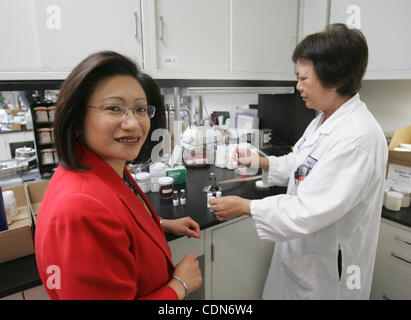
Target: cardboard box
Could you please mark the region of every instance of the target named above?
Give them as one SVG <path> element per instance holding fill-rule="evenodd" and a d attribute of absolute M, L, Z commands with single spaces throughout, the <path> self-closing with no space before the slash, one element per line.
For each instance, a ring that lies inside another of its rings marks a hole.
<path fill-rule="evenodd" d="M 3 188 L 2 191 L 10 190 L 14 192 L 18 211 L 14 221 L 9 226 L 8 230 L 0 232 L 0 263 L 1 263 L 23 257 L 34 253 L 34 244 L 32 223 L 24 186 L 20 185 L 15 187 Z"/>
<path fill-rule="evenodd" d="M 44 180 L 36 182 L 35 182 L 28 184 L 25 185 L 28 204 L 35 225 L 36 225 L 37 217 L 38 212 L 43 198 L 47 188 L 50 180 Z"/>
<path fill-rule="evenodd" d="M 395 130 L 391 139 L 389 146 L 389 154 L 387 166 L 387 178 L 390 172 L 390 164 L 395 166 L 391 166 L 391 168 L 395 167 L 400 168 L 397 166 L 410 167 L 411 169 L 411 152 L 401 151 L 394 151 L 394 148 L 400 147 L 401 143 L 411 144 L 411 126 L 398 130 Z M 404 168 L 402 175 L 408 175 L 411 170 Z"/>

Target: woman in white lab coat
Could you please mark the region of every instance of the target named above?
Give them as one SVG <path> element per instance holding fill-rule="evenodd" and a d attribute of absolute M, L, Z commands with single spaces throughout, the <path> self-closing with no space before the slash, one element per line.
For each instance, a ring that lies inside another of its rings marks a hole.
<path fill-rule="evenodd" d="M 258 200 L 249 200 L 232 196 L 210 200 L 211 208 L 221 222 L 242 215 L 252 215 L 260 239 L 276 241 L 271 265 L 267 277 L 263 295 L 263 299 L 369 299 L 377 243 L 383 194 L 383 185 L 388 152 L 385 137 L 379 125 L 360 98 L 358 93 L 368 60 L 368 50 L 365 38 L 359 30 L 349 29 L 343 24 L 329 25 L 325 31 L 308 36 L 294 49 L 293 60 L 296 64 L 297 87 L 307 108 L 318 110 L 319 114 L 310 124 L 294 147 L 293 152 L 281 157 L 262 158 L 248 152 L 239 158 L 239 163 L 251 164 L 258 162 L 260 167 L 268 171 L 270 185 L 288 186 L 287 193 Z"/>

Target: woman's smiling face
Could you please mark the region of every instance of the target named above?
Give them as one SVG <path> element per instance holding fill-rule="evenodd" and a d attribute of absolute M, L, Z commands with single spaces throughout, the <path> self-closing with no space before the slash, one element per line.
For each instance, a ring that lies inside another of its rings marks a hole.
<path fill-rule="evenodd" d="M 123 168 L 126 161 L 135 159 L 138 155 L 147 137 L 150 127 L 150 117 L 135 116 L 130 108 L 126 117 L 115 117 L 103 111 L 100 107 L 107 104 L 121 106 L 129 108 L 148 105 L 146 95 L 139 82 L 133 77 L 126 75 L 117 75 L 100 81 L 88 101 L 87 106 L 93 106 L 87 108 L 82 132 L 82 136 L 85 144 L 94 152 L 98 155 L 114 168 Z"/>

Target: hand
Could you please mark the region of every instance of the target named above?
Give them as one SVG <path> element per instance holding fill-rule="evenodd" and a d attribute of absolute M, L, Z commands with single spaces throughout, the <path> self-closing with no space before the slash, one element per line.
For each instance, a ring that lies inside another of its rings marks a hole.
<path fill-rule="evenodd" d="M 198 238 L 200 238 L 200 228 L 199 224 L 195 222 L 192 218 L 188 217 L 183 218 L 171 220 L 167 219 L 163 219 L 162 226 L 164 231 L 167 232 L 172 233 L 176 235 L 185 235 L 189 238 L 193 237 Z"/>
<path fill-rule="evenodd" d="M 201 287 L 202 282 L 202 278 L 201 271 L 199 267 L 199 263 L 194 253 L 191 253 L 183 258 L 177 265 L 175 268 L 173 275 L 180 277 L 186 284 L 189 294 Z M 170 286 L 175 290 L 180 300 L 185 299 L 185 289 L 179 281 L 175 279 L 171 279 L 168 284 Z"/>
<path fill-rule="evenodd" d="M 261 168 L 267 170 L 268 168 L 269 163 L 268 162 L 268 158 L 262 157 L 252 152 L 248 149 L 242 149 L 238 148 L 234 151 L 238 153 L 237 164 L 241 165 L 245 165 L 246 167 L 257 168 Z"/>
<path fill-rule="evenodd" d="M 213 210 L 216 216 L 217 220 L 222 221 L 227 221 L 242 215 L 250 215 L 250 200 L 246 199 L 236 196 L 225 196 L 227 197 L 216 198 L 212 198 L 209 202 L 211 205 L 210 209 Z"/>

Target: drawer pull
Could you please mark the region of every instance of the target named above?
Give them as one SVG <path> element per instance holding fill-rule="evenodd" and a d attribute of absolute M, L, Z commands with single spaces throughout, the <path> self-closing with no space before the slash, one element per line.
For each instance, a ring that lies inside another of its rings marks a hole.
<path fill-rule="evenodd" d="M 392 252 L 391 251 L 391 256 L 395 258 L 405 262 L 411 265 L 411 262 L 404 258 L 403 258 Z"/>
<path fill-rule="evenodd" d="M 411 242 L 406 240 L 401 239 L 400 237 L 396 235 L 394 238 L 394 239 L 403 243 L 407 245 L 411 246 Z"/>

